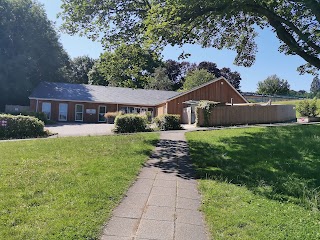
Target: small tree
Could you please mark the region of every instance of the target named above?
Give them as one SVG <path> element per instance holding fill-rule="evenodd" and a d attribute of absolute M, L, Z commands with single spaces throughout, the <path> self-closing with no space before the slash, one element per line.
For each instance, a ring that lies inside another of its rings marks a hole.
<path fill-rule="evenodd" d="M 313 95 L 317 95 L 318 92 L 320 92 L 320 79 L 316 76 L 315 78 L 314 76 L 313 82 L 312 80 L 310 91 Z"/>
<path fill-rule="evenodd" d="M 214 75 L 210 73 L 207 70 L 203 69 L 199 69 L 201 70 L 196 70 L 192 71 L 187 74 L 186 79 L 183 86 L 183 90 L 186 91 L 187 91 L 202 84 L 206 83 L 215 79 L 215 75 Z"/>
<path fill-rule="evenodd" d="M 289 94 L 290 88 L 290 86 L 287 80 L 281 80 L 277 75 L 273 75 L 262 81 L 258 82 L 258 88 L 257 93 L 261 94 L 280 95 L 284 95 Z"/>
<path fill-rule="evenodd" d="M 311 100 L 304 99 L 306 100 L 304 100 L 299 102 L 298 107 L 297 105 L 297 110 L 301 116 L 308 117 L 313 117 L 317 116 L 318 111 L 317 104 L 317 99 L 315 98 Z"/>

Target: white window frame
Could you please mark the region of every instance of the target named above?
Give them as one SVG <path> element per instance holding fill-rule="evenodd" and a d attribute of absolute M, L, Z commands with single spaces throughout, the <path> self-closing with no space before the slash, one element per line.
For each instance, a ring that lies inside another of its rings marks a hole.
<path fill-rule="evenodd" d="M 75 104 L 75 121 L 78 122 L 83 122 L 84 114 L 84 104 Z M 77 120 L 77 114 L 78 114 L 81 113 L 82 115 L 82 119 L 81 120 Z M 77 112 L 77 106 L 82 106 L 82 112 Z"/>
<path fill-rule="evenodd" d="M 51 103 L 49 102 L 42 102 L 42 112 L 46 114 L 48 120 L 52 119 L 51 118 Z M 44 105 L 47 104 L 47 106 L 50 106 L 50 111 L 48 112 L 47 110 L 45 113 L 44 109 Z"/>
<path fill-rule="evenodd" d="M 68 119 L 68 104 L 66 103 L 59 103 L 59 112 L 58 119 L 60 121 L 64 121 L 65 123 Z M 66 115 L 66 119 L 61 119 L 60 117 L 61 113 L 65 113 Z M 61 108 L 60 108 L 62 105 L 66 106 L 66 111 L 61 111 Z"/>
<path fill-rule="evenodd" d="M 99 105 L 98 108 L 98 122 L 106 122 L 106 118 L 104 121 L 100 121 L 100 113 L 101 115 L 100 111 L 100 107 L 104 107 L 105 109 L 105 111 L 104 116 L 107 111 L 107 106 L 105 105 Z"/>

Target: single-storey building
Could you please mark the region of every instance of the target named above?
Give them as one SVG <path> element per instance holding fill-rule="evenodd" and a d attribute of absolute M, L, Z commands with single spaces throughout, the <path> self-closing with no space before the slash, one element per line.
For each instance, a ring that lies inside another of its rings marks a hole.
<path fill-rule="evenodd" d="M 186 103 L 193 101 L 206 100 L 220 102 L 247 103 L 247 101 L 225 78 L 221 77 L 185 92 L 152 90 L 90 85 L 49 82 L 42 82 L 36 87 L 30 96 L 30 107 L 31 111 L 40 112 L 44 112 L 48 118 L 54 121 L 69 122 L 86 122 L 90 123 L 99 122 L 105 122 L 105 112 L 111 112 L 122 111 L 126 113 L 139 113 L 150 112 L 153 117 L 165 114 L 179 114 L 181 117 L 186 111 Z"/>

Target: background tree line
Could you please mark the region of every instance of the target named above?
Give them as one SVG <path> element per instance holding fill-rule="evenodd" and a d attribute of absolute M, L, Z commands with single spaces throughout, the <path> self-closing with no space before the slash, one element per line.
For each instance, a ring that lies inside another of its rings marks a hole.
<path fill-rule="evenodd" d="M 65 51 L 59 41 L 59 37 L 52 22 L 49 21 L 42 5 L 33 0 L 0 0 L 0 111 L 4 110 L 5 104 L 29 105 L 28 97 L 36 86 L 43 81 L 47 81 L 77 83 L 142 88 L 176 91 L 183 88 L 186 79 L 197 79 L 197 74 L 201 77 L 201 70 L 205 70 L 210 75 L 210 79 L 221 76 L 226 76 L 236 88 L 240 89 L 240 74 L 227 68 L 218 69 L 215 63 L 209 62 L 204 62 L 197 64 L 186 62 L 179 62 L 172 60 L 163 61 L 158 53 L 149 49 L 141 47 L 137 44 L 121 44 L 112 51 L 103 53 L 97 61 L 87 56 L 82 56 L 71 59 Z M 203 79 L 195 84 L 201 84 Z"/>
<path fill-rule="evenodd" d="M 251 66 L 254 62 L 257 49 L 255 41 L 256 34 L 255 26 L 263 28 L 271 26 L 282 44 L 279 50 L 287 54 L 300 55 L 307 63 L 299 68 L 300 72 L 317 74 L 320 67 L 319 53 L 320 3 L 312 0 L 298 1 L 283 0 L 279 1 L 171 1 L 126 1 L 110 0 L 102 8 L 90 1 L 85 4 L 75 0 L 63 0 L 61 17 L 65 21 L 64 28 L 71 34 L 82 33 L 91 38 L 101 37 L 103 44 L 113 50 L 103 53 L 97 61 L 86 56 L 71 59 L 60 44 L 58 35 L 52 23 L 48 19 L 42 5 L 34 0 L 0 0 L 0 110 L 3 110 L 5 104 L 28 104 L 28 97 L 35 86 L 42 81 L 68 82 L 168 90 L 186 90 L 220 76 L 226 77 L 235 88 L 240 90 L 241 75 L 226 68 L 218 68 L 214 62 L 203 62 L 196 64 L 185 61 L 180 62 L 172 60 L 163 61 L 160 56 L 161 49 L 167 45 L 182 45 L 186 43 L 196 43 L 205 47 L 226 48 L 235 50 L 237 54 L 235 61 L 236 65 Z M 319 79 L 315 77 L 311 89 L 312 95 L 319 92 Z M 278 79 L 279 86 L 286 87 L 286 83 Z M 289 89 L 289 94 L 299 94 L 302 92 L 294 92 Z"/>

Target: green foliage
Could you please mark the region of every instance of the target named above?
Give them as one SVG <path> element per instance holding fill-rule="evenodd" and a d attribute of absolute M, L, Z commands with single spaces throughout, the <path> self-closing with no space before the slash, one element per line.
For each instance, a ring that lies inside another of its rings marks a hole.
<path fill-rule="evenodd" d="M 1 162 L 0 201 L 1 216 L 0 221 L 0 238 L 4 240 L 30 239 L 67 240 L 77 239 L 96 240 L 101 238 L 102 227 L 111 216 L 112 211 L 120 202 L 130 185 L 134 182 L 141 167 L 150 155 L 159 138 L 159 134 L 150 133 L 122 136 L 100 136 L 57 138 L 41 140 L 0 142 Z"/>
<path fill-rule="evenodd" d="M 115 119 L 115 127 L 114 132 L 119 133 L 126 133 L 143 132 L 150 131 L 147 124 L 148 120 L 146 116 L 135 114 L 126 114 L 124 115 L 118 115 Z"/>
<path fill-rule="evenodd" d="M 186 91 L 190 90 L 195 87 L 199 86 L 215 79 L 215 76 L 204 69 L 199 69 L 201 70 L 195 70 L 187 74 L 186 79 L 183 86 L 183 90 Z"/>
<path fill-rule="evenodd" d="M 218 103 L 217 102 L 205 101 L 200 101 L 198 107 L 197 105 L 196 111 L 197 115 L 199 113 L 198 110 L 199 109 L 203 110 L 204 118 L 204 126 L 207 127 L 209 126 L 210 117 L 211 115 L 212 109 L 218 105 Z M 199 117 L 198 115 L 196 119 L 200 118 Z M 198 123 L 195 124 L 198 125 Z"/>
<path fill-rule="evenodd" d="M 180 122 L 180 115 L 166 114 L 154 118 L 154 122 L 157 127 L 158 128 L 163 131 L 175 130 L 179 130 L 183 128 L 181 127 Z"/>
<path fill-rule="evenodd" d="M 167 74 L 166 69 L 161 67 L 157 67 L 159 68 L 156 68 L 153 74 L 148 78 L 146 88 L 149 89 L 162 90 L 166 90 L 168 91 L 173 90 L 173 83 L 169 78 Z"/>
<path fill-rule="evenodd" d="M 311 82 L 310 92 L 315 95 L 319 93 L 320 91 L 320 81 L 319 77 L 314 77 L 312 83 Z"/>
<path fill-rule="evenodd" d="M 141 47 L 137 44 L 133 44 L 129 45 L 122 44 L 112 52 L 106 52 L 100 56 L 100 58 L 97 64 L 97 74 L 90 73 L 90 83 L 95 84 L 101 82 L 101 75 L 106 83 L 103 85 L 108 85 L 113 86 L 120 87 L 143 88 L 146 84 L 148 79 L 153 72 L 155 68 L 159 66 L 161 62 L 160 62 L 159 57 L 155 52 Z"/>
<path fill-rule="evenodd" d="M 273 76 L 269 76 L 266 80 L 258 82 L 258 86 L 257 93 L 260 94 L 280 95 L 284 95 L 289 94 L 290 88 L 290 86 L 287 80 L 282 80 L 276 75 L 271 75 Z"/>
<path fill-rule="evenodd" d="M 52 23 L 47 18 L 47 16 L 41 4 L 33 0 L 0 0 L 0 7 L 0 75 L 0 112 L 6 104 L 10 104 L 25 105 L 29 102 L 28 97 L 35 86 L 42 81 L 62 81 L 66 80 L 64 73 L 65 68 L 69 67 L 69 58 L 62 46 L 59 42 L 59 38 Z"/>
<path fill-rule="evenodd" d="M 227 68 L 225 67 L 220 70 L 220 75 L 226 78 L 226 79 L 236 90 L 240 91 L 240 82 L 242 79 L 240 75 L 241 74 L 236 71 L 232 72 L 230 68 Z"/>
<path fill-rule="evenodd" d="M 216 131 L 192 132 L 186 134 L 190 151 L 191 158 L 196 169 L 196 173 L 200 180 L 200 188 L 203 198 L 202 209 L 205 215 L 213 239 L 252 239 L 256 240 L 279 239 L 319 239 L 320 199 L 320 186 L 319 163 L 320 148 L 314 147 L 320 145 L 320 125 L 315 125 L 303 126 L 296 126 L 261 128 L 229 129 Z"/>
<path fill-rule="evenodd" d="M 49 122 L 45 113 L 41 112 L 21 112 L 23 113 L 11 114 L 14 115 L 18 115 L 29 116 L 34 117 L 38 119 L 46 124 Z"/>
<path fill-rule="evenodd" d="M 318 1 L 312 0 L 293 1 L 289 0 L 272 1 L 268 0 L 254 1 L 232 0 L 205 0 L 201 1 L 193 0 L 128 1 L 120 0 L 112 0 L 105 2 L 103 6 L 94 2 L 84 4 L 77 0 L 63 0 L 62 17 L 65 21 L 64 28 L 71 33 L 83 33 L 94 39 L 101 37 L 105 46 L 118 46 L 120 42 L 125 43 L 130 43 L 134 42 L 151 45 L 157 48 L 162 48 L 167 45 L 200 44 L 204 47 L 214 47 L 218 49 L 226 48 L 236 51 L 235 65 L 250 66 L 255 62 L 257 47 L 255 40 L 257 36 L 256 27 L 264 29 L 271 27 L 282 44 L 278 50 L 286 54 L 299 55 L 308 63 L 300 68 L 301 72 L 308 72 L 313 70 L 320 69 L 320 48 L 319 44 L 320 40 L 319 30 L 320 26 L 320 7 Z"/>
<path fill-rule="evenodd" d="M 317 98 L 315 98 L 311 100 L 307 99 L 300 101 L 297 106 L 297 111 L 301 116 L 308 117 L 313 117 L 317 116 L 318 113 Z"/>
<path fill-rule="evenodd" d="M 81 56 L 73 59 L 72 58 L 70 69 L 69 78 L 69 82 L 73 83 L 84 84 L 88 84 L 89 82 L 89 77 L 88 75 L 95 63 L 95 60 L 91 58 L 88 56 Z"/>
<path fill-rule="evenodd" d="M 20 116 L 15 116 L 7 114 L 0 114 L 0 139 L 9 139 L 30 138 L 34 138 L 44 136 L 47 134 L 44 130 L 44 123 L 38 119 L 34 117 L 26 116 L 18 115 Z"/>

